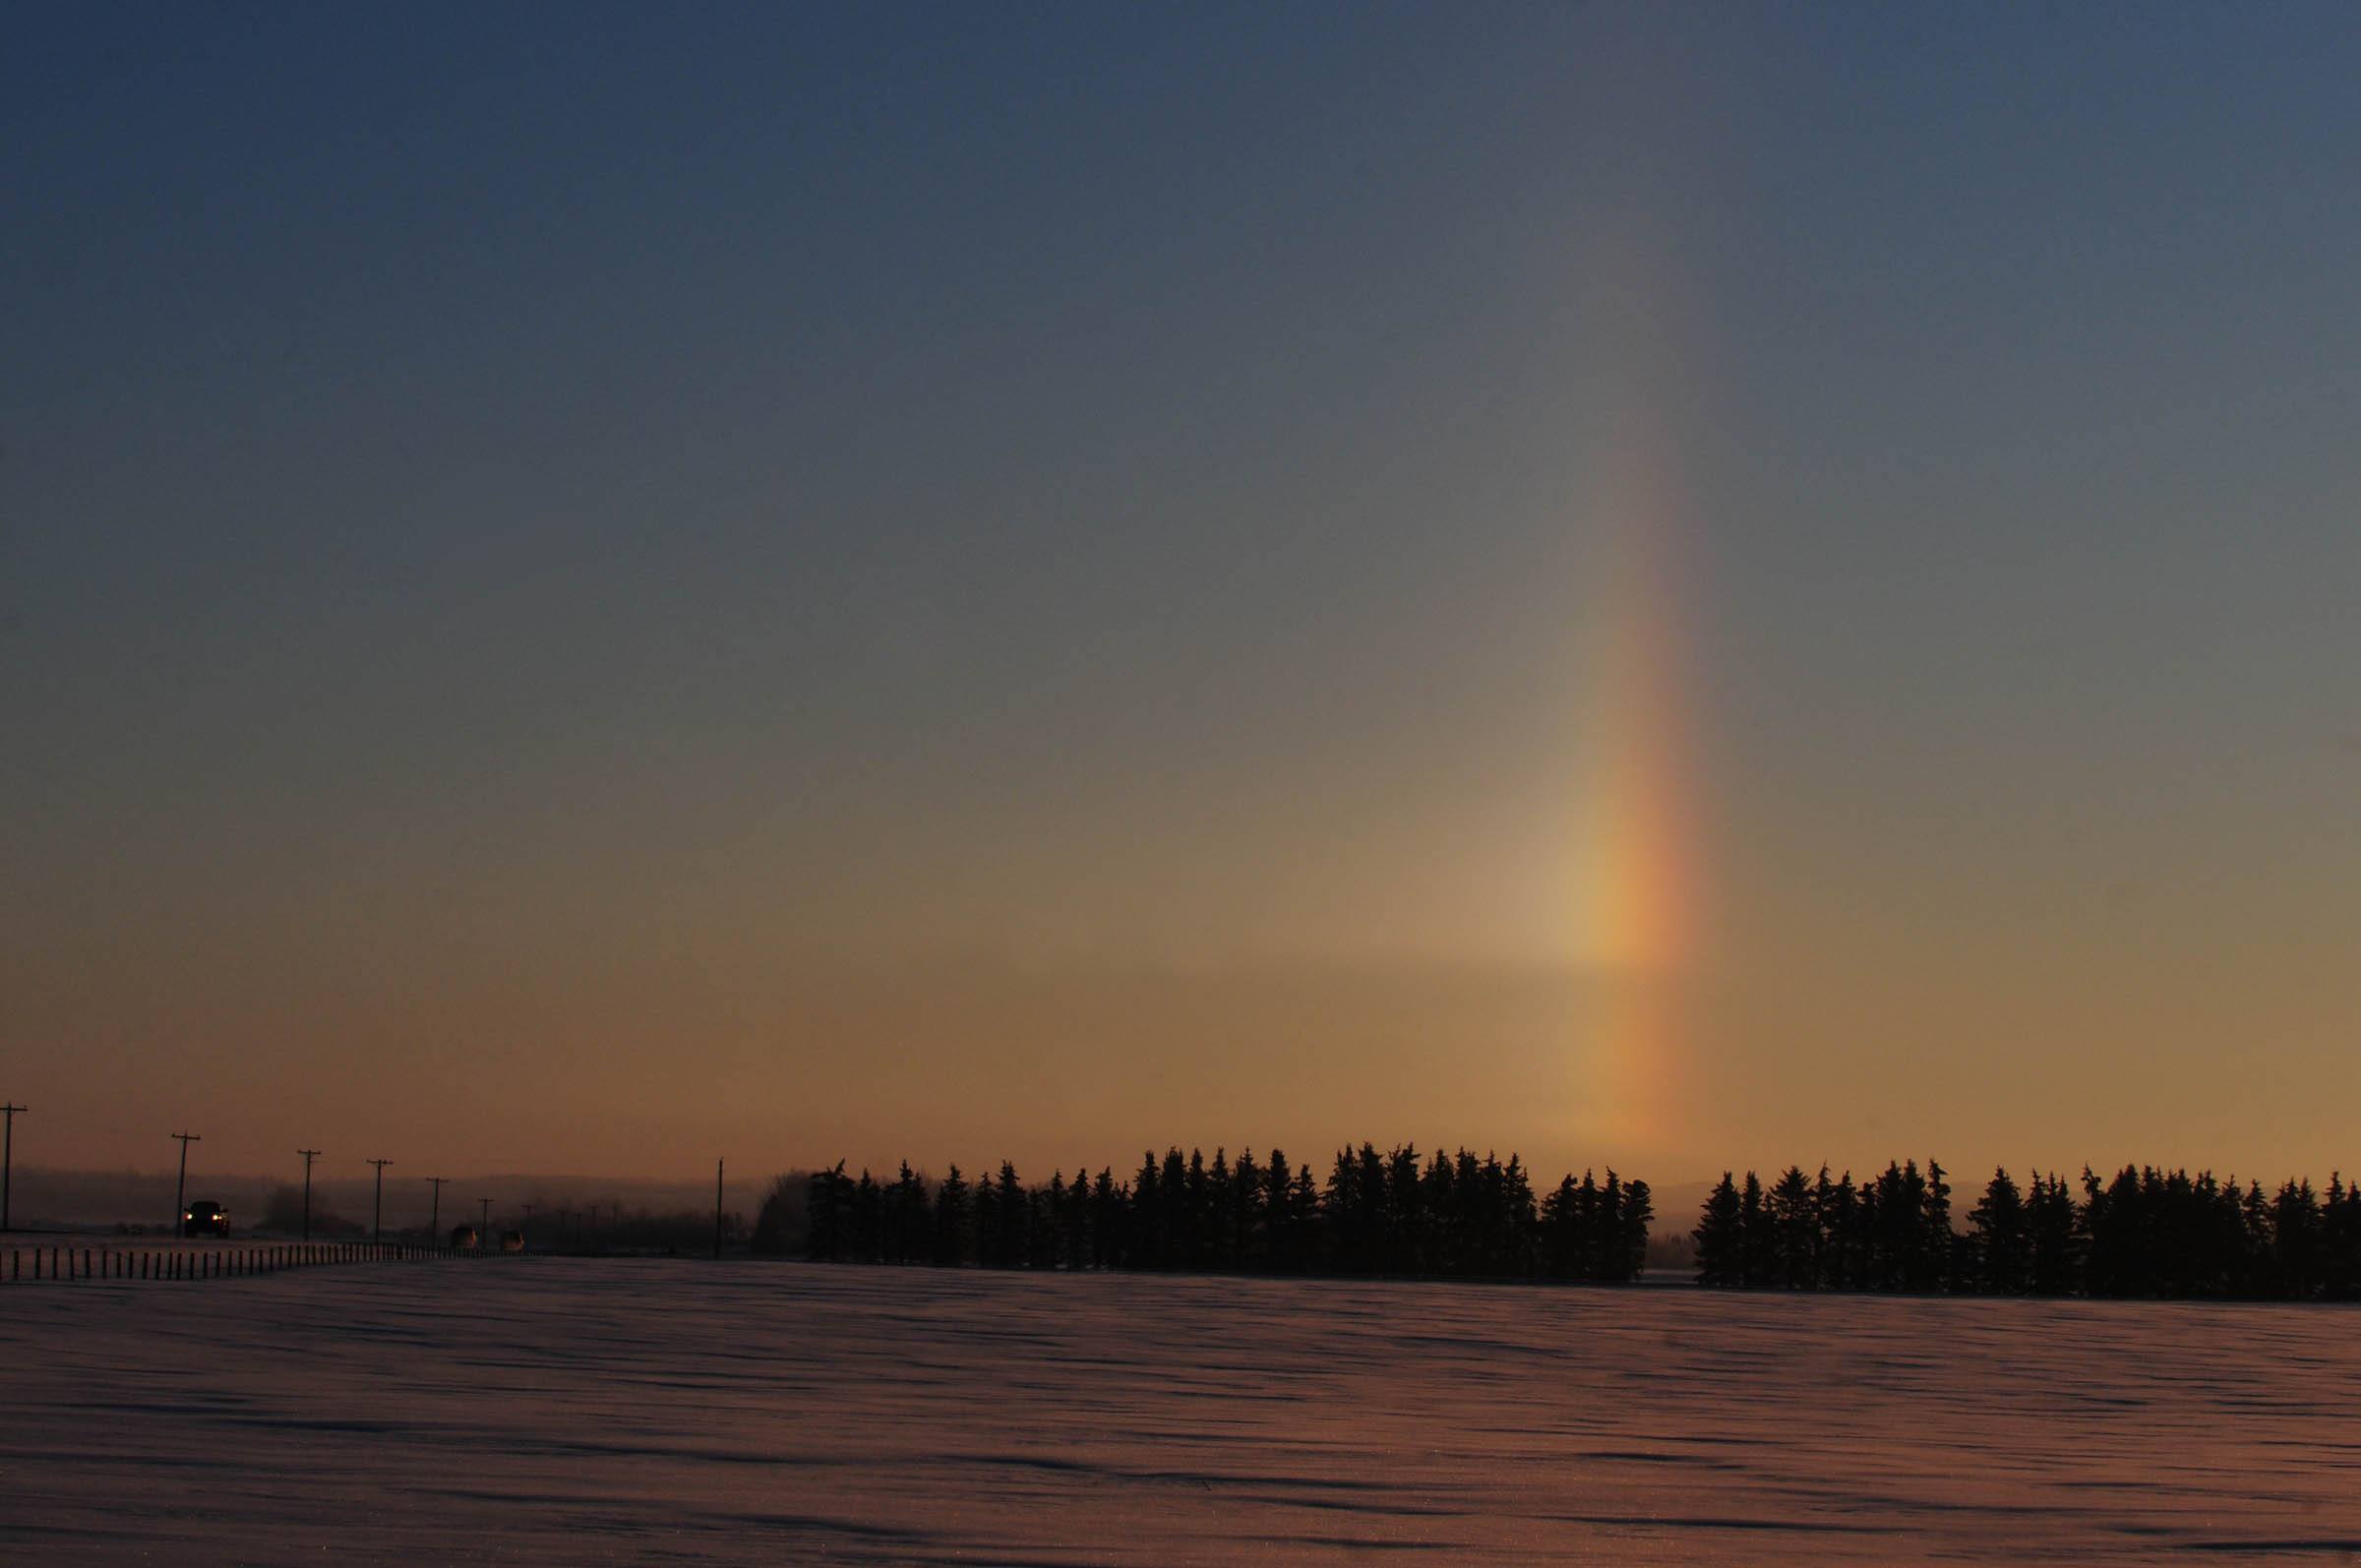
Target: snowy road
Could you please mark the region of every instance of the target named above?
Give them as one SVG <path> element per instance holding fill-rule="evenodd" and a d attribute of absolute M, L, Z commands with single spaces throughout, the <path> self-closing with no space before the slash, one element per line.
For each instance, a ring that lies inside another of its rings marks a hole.
<path fill-rule="evenodd" d="M 423 1267 L 359 1267 L 182 1286 L 85 1283 L 0 1291 L 0 1546 L 12 1559 L 59 1563 L 1105 1562 L 1399 1560 L 1411 1546 L 1453 1558 L 1616 1562 L 2361 1562 L 2361 1311 L 2333 1308 L 1728 1297 L 1674 1290 L 1604 1291 L 1128 1277 L 1021 1277 L 788 1265 L 530 1259 Z"/>

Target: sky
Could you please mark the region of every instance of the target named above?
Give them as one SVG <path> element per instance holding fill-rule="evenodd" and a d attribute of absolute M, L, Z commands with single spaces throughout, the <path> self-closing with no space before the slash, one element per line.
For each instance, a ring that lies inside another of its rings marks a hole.
<path fill-rule="evenodd" d="M 1515 1150 L 1545 1176 L 1599 1165 L 1671 1183 L 1737 1168 L 1938 1157 L 1956 1173 L 2153 1161 L 2273 1177 L 2361 1168 L 2361 20 L 2349 8 L 1425 7 L 15 7 L 0 30 L 0 1083 L 30 1164 L 163 1169 L 184 1129 L 220 1171 L 391 1157 L 455 1174 L 976 1165 L 1121 1170 L 1151 1146 L 1281 1148 L 1319 1167 L 1347 1139 Z"/>

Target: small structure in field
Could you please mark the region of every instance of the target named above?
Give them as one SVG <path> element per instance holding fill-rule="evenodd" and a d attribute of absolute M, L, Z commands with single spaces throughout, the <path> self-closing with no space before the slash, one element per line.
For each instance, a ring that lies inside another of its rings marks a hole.
<path fill-rule="evenodd" d="M 462 1224 L 453 1228 L 449 1235 L 449 1246 L 452 1250 L 470 1251 L 478 1249 L 480 1240 L 479 1234 L 476 1227 Z"/>
<path fill-rule="evenodd" d="M 501 1248 L 504 1252 L 516 1253 L 523 1251 L 525 1244 L 523 1235 L 517 1231 L 507 1231 L 501 1234 Z"/>

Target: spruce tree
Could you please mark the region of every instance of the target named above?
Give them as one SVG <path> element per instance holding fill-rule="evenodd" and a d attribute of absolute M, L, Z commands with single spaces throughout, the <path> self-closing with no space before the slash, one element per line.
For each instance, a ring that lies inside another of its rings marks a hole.
<path fill-rule="evenodd" d="M 1797 1166 L 1791 1165 L 1777 1179 L 1768 1196 L 1768 1217 L 1773 1242 L 1772 1278 L 1766 1282 L 1789 1290 L 1807 1290 L 1815 1286 L 1819 1246 L 1818 1224 L 1809 1181 Z"/>
<path fill-rule="evenodd" d="M 1958 1239 L 1952 1225 L 1951 1189 L 1940 1162 L 1930 1158 L 1927 1165 L 1922 1214 L 1924 1230 L 1921 1283 L 1917 1288 L 1930 1291 L 1951 1290 Z"/>
<path fill-rule="evenodd" d="M 1776 1247 L 1762 1186 L 1755 1173 L 1749 1169 L 1744 1177 L 1739 1196 L 1740 1274 L 1739 1283 L 1746 1288 L 1760 1288 L 1771 1283 L 1775 1273 Z"/>
<path fill-rule="evenodd" d="M 935 1217 L 933 1261 L 938 1267 L 959 1267 L 967 1261 L 971 1243 L 972 1227 L 970 1189 L 957 1165 L 952 1164 L 937 1190 Z"/>
<path fill-rule="evenodd" d="M 1011 1163 L 1003 1161 L 999 1174 L 998 1220 L 1000 1227 L 1001 1263 L 1002 1267 L 1022 1267 L 1029 1261 L 1031 1253 L 1031 1215 L 1028 1195 Z"/>
<path fill-rule="evenodd" d="M 1745 1284 L 1741 1199 L 1730 1173 L 1726 1171 L 1704 1204 L 1699 1224 L 1692 1233 L 1699 1285 L 1727 1289 Z"/>
<path fill-rule="evenodd" d="M 1977 1288 L 1989 1294 L 2022 1295 L 2029 1288 L 2030 1252 L 2028 1219 L 2021 1192 L 2004 1168 L 1997 1168 L 1982 1196 L 1968 1214 Z"/>
<path fill-rule="evenodd" d="M 1620 1254 L 1612 1279 L 1622 1283 L 1637 1279 L 1645 1268 L 1650 1229 L 1654 1216 L 1651 1188 L 1645 1180 L 1635 1177 L 1624 1185 L 1622 1211 L 1618 1219 L 1621 1241 Z"/>

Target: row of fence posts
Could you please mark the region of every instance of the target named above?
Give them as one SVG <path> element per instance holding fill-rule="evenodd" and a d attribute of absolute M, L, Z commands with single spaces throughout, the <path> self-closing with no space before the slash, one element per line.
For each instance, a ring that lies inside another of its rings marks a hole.
<path fill-rule="evenodd" d="M 251 1277 L 300 1268 L 361 1262 L 430 1261 L 453 1255 L 448 1248 L 400 1243 L 286 1243 L 215 1249 L 132 1249 L 56 1245 L 10 1248 L 5 1278 L 11 1283 L 50 1280 L 64 1282 L 92 1279 L 165 1281 Z"/>

